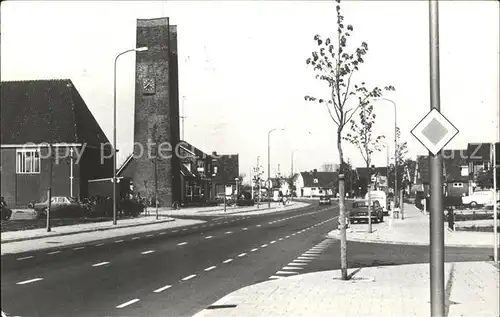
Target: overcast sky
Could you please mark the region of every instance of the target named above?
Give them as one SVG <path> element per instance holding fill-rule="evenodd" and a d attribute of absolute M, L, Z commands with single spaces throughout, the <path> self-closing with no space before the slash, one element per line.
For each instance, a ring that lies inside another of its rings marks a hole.
<path fill-rule="evenodd" d="M 3 1 L 1 7 L 1 81 L 64 78 L 71 79 L 110 140 L 112 135 L 113 83 L 113 61 L 117 54 L 136 45 L 136 19 L 170 17 L 170 22 L 178 27 L 180 105 L 184 104 L 186 120 L 185 139 L 205 152 L 240 153 L 240 172 L 248 175 L 258 156 L 262 165 L 267 168 L 267 132 L 273 128 L 285 128 L 285 132 L 273 132 L 271 142 L 272 172 L 276 171 L 278 162 L 282 173 L 290 173 L 291 150 L 295 148 L 295 171 L 320 167 L 322 163 L 338 163 L 335 128 L 324 106 L 304 102 L 304 95 L 326 96 L 329 90 L 316 80 L 305 62 L 315 47 L 314 35 L 335 36 L 335 1 L 226 1 L 222 2 L 210 1 L 111 1 Z M 465 148 L 468 142 L 490 142 L 497 136 L 499 97 L 499 6 L 497 1 L 441 1 L 440 8 L 441 111 L 461 131 L 446 148 Z M 410 155 L 425 154 L 426 150 L 409 132 L 429 110 L 429 68 L 428 1 L 343 1 L 345 23 L 355 26 L 351 44 L 367 42 L 370 50 L 355 81 L 364 81 L 370 86 L 394 85 L 396 90 L 385 95 L 397 104 L 398 124 L 402 131 L 402 141 L 408 141 Z M 129 54 L 120 58 L 118 65 L 118 147 L 121 152 L 120 161 L 132 151 L 135 66 L 135 54 Z M 376 132 L 386 135 L 392 153 L 394 117 L 392 104 L 379 100 L 375 103 L 378 122 Z M 357 166 L 364 165 L 359 152 L 346 144 L 345 156 Z M 387 156 L 384 151 L 375 155 L 374 164 L 384 166 Z"/>

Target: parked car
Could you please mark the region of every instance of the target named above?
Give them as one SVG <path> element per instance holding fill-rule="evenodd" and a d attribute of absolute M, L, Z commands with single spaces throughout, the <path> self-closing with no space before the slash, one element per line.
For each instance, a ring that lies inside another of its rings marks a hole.
<path fill-rule="evenodd" d="M 84 204 L 82 204 L 75 199 L 70 197 L 60 196 L 54 196 L 51 200 L 50 218 L 61 218 L 82 217 L 87 215 L 88 210 Z M 42 202 L 35 203 L 34 206 L 35 211 L 37 212 L 39 217 L 47 217 L 48 202 L 48 198 L 46 201 Z"/>
<path fill-rule="evenodd" d="M 9 220 L 11 218 L 12 214 L 12 210 L 3 205 L 1 205 L 1 220 Z"/>
<path fill-rule="evenodd" d="M 385 192 L 384 191 L 380 191 L 376 190 L 378 191 L 370 191 L 371 200 L 374 201 L 378 201 L 380 205 L 383 210 L 384 215 L 388 215 L 389 213 L 388 205 L 388 200 Z M 365 200 L 368 200 L 368 192 L 365 196 Z"/>
<path fill-rule="evenodd" d="M 331 198 L 332 197 L 324 195 L 326 196 L 321 196 L 319 202 L 319 204 L 327 204 L 331 205 Z"/>
<path fill-rule="evenodd" d="M 485 206 L 486 205 L 493 205 L 494 201 L 494 194 L 492 191 L 488 190 L 483 190 L 485 191 L 476 191 L 471 194 L 471 195 L 462 197 L 462 202 L 464 205 L 469 206 L 473 208 L 479 205 Z"/>
<path fill-rule="evenodd" d="M 236 205 L 239 206 L 252 206 L 256 203 L 255 202 L 251 197 L 251 194 L 247 192 L 243 192 L 238 198 L 236 201 Z"/>
<path fill-rule="evenodd" d="M 376 223 L 379 222 L 383 222 L 383 210 L 380 204 L 377 200 L 372 201 L 372 206 L 369 208 L 367 200 L 357 200 L 352 203 L 352 207 L 349 211 L 349 219 L 350 223 L 358 222 L 363 221 L 367 221 L 371 216 L 372 222 Z M 370 216 L 368 211 L 370 208 Z"/>

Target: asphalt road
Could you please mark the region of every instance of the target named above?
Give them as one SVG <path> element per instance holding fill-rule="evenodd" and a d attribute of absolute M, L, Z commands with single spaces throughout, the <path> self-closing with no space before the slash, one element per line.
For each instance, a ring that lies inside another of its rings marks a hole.
<path fill-rule="evenodd" d="M 338 240 L 325 239 L 326 234 L 337 226 L 338 209 L 335 204 L 327 207 L 315 205 L 298 210 L 259 216 L 217 217 L 204 224 L 109 240 L 100 241 L 69 248 L 47 250 L 25 254 L 2 256 L 2 278 L 1 282 L 2 310 L 10 315 L 39 316 L 191 316 L 227 294 L 240 288 L 272 278 L 320 270 L 336 269 L 340 268 Z M 351 267 L 374 265 L 428 262 L 428 247 L 349 243 L 349 259 Z M 485 260 L 492 251 L 479 249 L 448 249 L 447 261 Z M 303 262 L 299 268 L 294 268 L 289 265 L 293 261 Z"/>

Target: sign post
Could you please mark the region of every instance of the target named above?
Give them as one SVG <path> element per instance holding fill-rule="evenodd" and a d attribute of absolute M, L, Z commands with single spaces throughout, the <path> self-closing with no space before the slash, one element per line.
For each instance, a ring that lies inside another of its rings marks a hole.
<path fill-rule="evenodd" d="M 417 125 L 411 132 L 429 151 L 430 183 L 430 279 L 431 317 L 445 317 L 445 312 L 444 257 L 444 219 L 442 173 L 443 163 L 441 153 L 442 148 L 459 132 L 440 112 L 439 35 L 439 23 L 438 0 L 429 0 L 430 74 L 430 98 L 431 110 Z"/>

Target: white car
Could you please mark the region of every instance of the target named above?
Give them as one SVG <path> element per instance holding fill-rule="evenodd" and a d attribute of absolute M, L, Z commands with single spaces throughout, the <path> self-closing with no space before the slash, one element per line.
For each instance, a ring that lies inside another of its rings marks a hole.
<path fill-rule="evenodd" d="M 489 205 L 493 205 L 494 201 L 495 201 L 494 194 L 493 192 L 489 190 L 484 190 L 486 191 L 476 191 L 471 194 L 471 195 L 462 197 L 462 203 L 471 207 L 475 207 L 478 205 L 483 205 L 487 206 Z"/>

